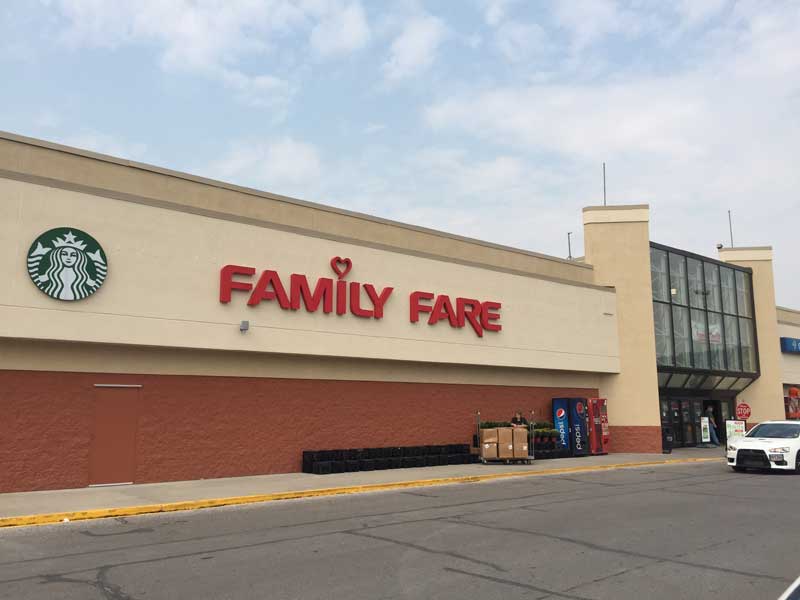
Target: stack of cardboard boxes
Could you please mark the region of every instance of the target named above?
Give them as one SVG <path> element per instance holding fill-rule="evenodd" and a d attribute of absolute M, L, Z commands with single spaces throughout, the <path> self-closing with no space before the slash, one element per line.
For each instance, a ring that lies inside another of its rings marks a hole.
<path fill-rule="evenodd" d="M 526 428 L 501 427 L 499 428 L 481 429 L 480 443 L 481 459 L 490 460 L 528 459 L 529 455 L 528 440 L 528 432 Z"/>

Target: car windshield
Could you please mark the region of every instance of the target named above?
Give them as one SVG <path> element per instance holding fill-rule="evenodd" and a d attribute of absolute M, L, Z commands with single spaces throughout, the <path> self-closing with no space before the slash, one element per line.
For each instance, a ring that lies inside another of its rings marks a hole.
<path fill-rule="evenodd" d="M 765 423 L 758 425 L 747 434 L 747 437 L 784 438 L 782 439 L 796 438 L 800 437 L 800 424 L 778 423 Z"/>

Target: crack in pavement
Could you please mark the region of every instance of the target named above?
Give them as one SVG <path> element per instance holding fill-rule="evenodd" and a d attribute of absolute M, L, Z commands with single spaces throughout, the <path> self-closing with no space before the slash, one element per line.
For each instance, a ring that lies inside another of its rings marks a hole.
<path fill-rule="evenodd" d="M 448 567 L 442 569 L 448 572 L 456 573 L 489 581 L 533 591 L 544 593 L 544 596 L 540 596 L 535 600 L 543 600 L 544 598 L 551 597 L 565 598 L 573 600 L 592 600 L 587 597 L 570 594 L 512 580 L 470 572 Z"/>
<path fill-rule="evenodd" d="M 135 600 L 134 597 L 124 592 L 120 586 L 113 584 L 108 581 L 108 572 L 114 565 L 105 565 L 96 569 L 96 574 L 94 579 L 79 579 L 65 576 L 65 574 L 53 574 L 40 576 L 43 580 L 39 584 L 46 585 L 65 583 L 80 584 L 94 588 L 100 592 L 105 600 Z"/>
<path fill-rule="evenodd" d="M 483 561 L 458 553 L 442 550 L 437 550 L 416 544 L 387 537 L 364 533 L 362 529 L 343 532 L 356 536 L 378 540 L 427 553 L 446 556 L 488 567 L 500 572 L 507 572 L 508 570 L 494 563 Z"/>
<path fill-rule="evenodd" d="M 638 558 L 663 561 L 679 565 L 720 572 L 733 575 L 745 576 L 783 582 L 791 582 L 791 579 L 761 573 L 757 573 L 680 560 L 672 557 L 666 557 L 611 547 L 583 540 L 556 535 L 545 532 L 505 527 L 497 525 L 488 525 L 464 519 L 450 521 L 456 524 L 462 524 L 495 531 L 501 531 L 524 534 L 578 545 L 590 550 L 608 552 Z"/>

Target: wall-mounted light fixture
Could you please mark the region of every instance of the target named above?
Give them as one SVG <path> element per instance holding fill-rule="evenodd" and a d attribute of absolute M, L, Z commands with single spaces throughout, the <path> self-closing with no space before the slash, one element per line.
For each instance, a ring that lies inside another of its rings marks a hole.
<path fill-rule="evenodd" d="M 249 330 L 250 326 L 249 321 L 245 320 L 244 320 L 240 322 L 240 326 L 239 329 L 241 333 L 245 333 Z"/>

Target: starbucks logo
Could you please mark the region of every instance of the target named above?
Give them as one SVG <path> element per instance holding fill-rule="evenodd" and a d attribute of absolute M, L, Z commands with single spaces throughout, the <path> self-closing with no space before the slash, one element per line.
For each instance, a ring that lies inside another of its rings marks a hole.
<path fill-rule="evenodd" d="M 106 278 L 108 269 L 106 256 L 102 248 L 93 237 L 78 229 L 62 227 L 50 230 L 40 235 L 32 244 L 27 256 L 27 266 L 30 277 L 36 286 L 50 297 L 58 300 L 71 301 L 80 300 L 89 296 L 98 290 Z"/>

